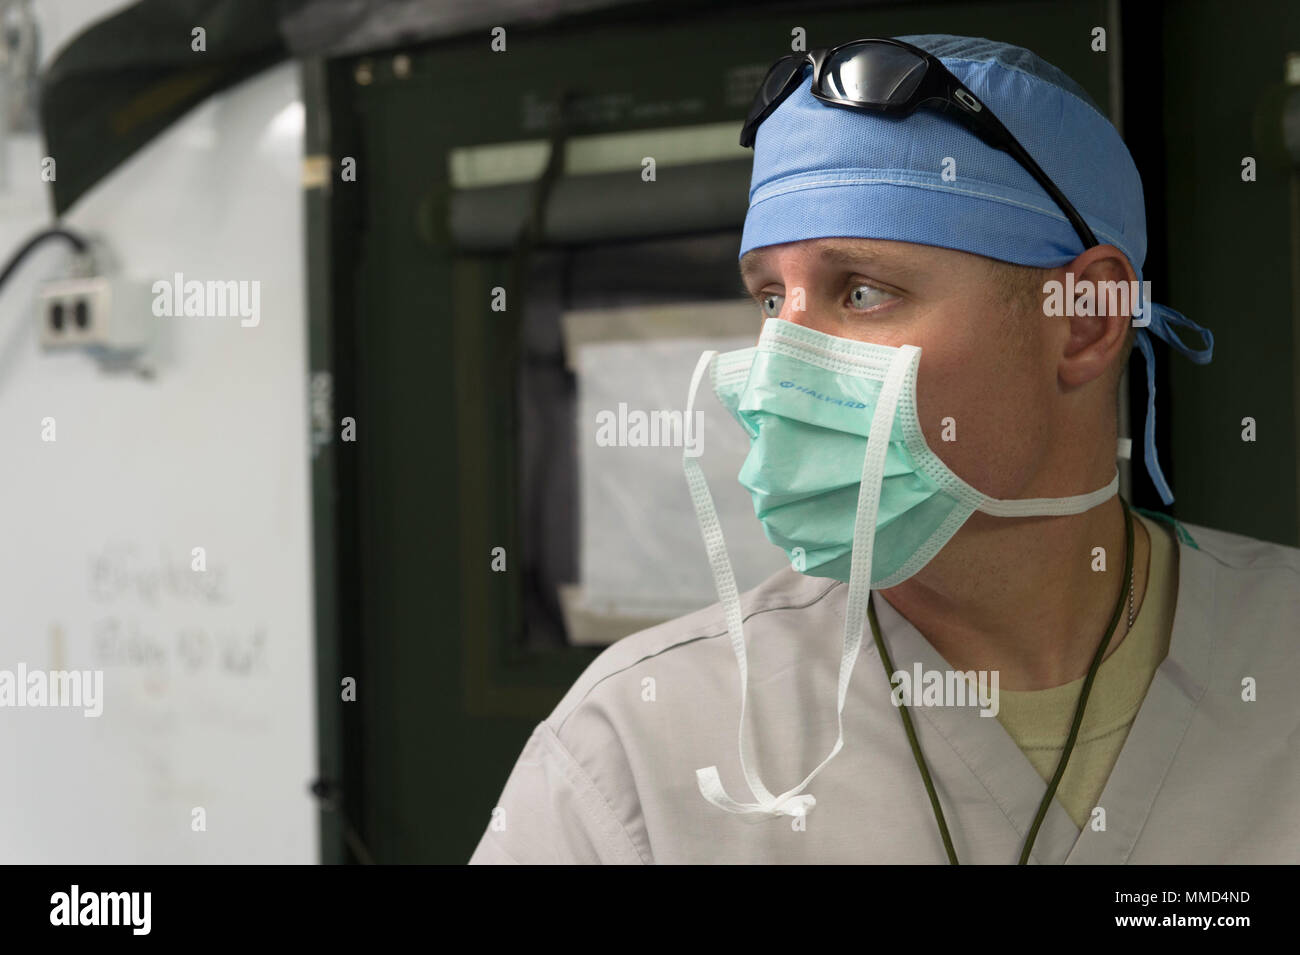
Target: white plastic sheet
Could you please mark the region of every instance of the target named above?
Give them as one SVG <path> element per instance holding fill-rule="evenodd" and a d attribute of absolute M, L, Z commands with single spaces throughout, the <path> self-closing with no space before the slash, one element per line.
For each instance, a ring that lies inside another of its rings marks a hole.
<path fill-rule="evenodd" d="M 749 449 L 748 436 L 723 408 L 705 382 L 697 398 L 698 428 L 654 428 L 650 412 L 670 412 L 681 423 L 691 374 L 703 349 L 725 351 L 753 345 L 754 336 L 703 338 L 675 338 L 579 344 L 572 351 L 578 377 L 577 425 L 580 511 L 580 585 L 570 597 L 572 611 L 582 614 L 647 621 L 672 618 L 715 602 L 717 598 L 682 469 L 683 442 L 701 449 L 700 461 L 711 487 L 740 588 L 752 587 L 787 563 L 783 552 L 767 541 L 754 515 L 751 498 L 735 479 Z M 580 633 L 570 633 L 575 642 L 584 642 Z"/>

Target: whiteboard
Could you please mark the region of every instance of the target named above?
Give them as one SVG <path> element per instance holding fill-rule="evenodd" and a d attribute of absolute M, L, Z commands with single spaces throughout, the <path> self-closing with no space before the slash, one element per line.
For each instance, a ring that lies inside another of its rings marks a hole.
<path fill-rule="evenodd" d="M 0 859 L 12 863 L 312 863 L 319 860 L 318 814 L 308 789 L 317 761 L 311 571 L 303 206 L 300 180 L 303 116 L 296 66 L 286 63 L 205 102 L 103 181 L 71 211 L 68 225 L 106 236 L 126 272 L 150 282 L 179 272 L 202 280 L 260 281 L 260 323 L 244 328 L 238 318 L 163 318 L 168 352 L 154 380 L 103 372 L 84 354 L 43 354 L 37 345 L 32 296 L 38 280 L 55 278 L 68 256 L 56 243 L 30 258 L 0 295 L 0 585 L 0 668 L 101 670 L 104 712 L 97 719 L 72 708 L 0 706 Z M 6 143 L 9 176 L 0 186 L 0 258 L 48 219 L 47 200 L 38 177 L 40 140 L 14 135 Z M 55 419 L 55 441 L 42 441 L 42 419 Z M 202 547 L 206 569 L 195 571 L 194 549 Z"/>

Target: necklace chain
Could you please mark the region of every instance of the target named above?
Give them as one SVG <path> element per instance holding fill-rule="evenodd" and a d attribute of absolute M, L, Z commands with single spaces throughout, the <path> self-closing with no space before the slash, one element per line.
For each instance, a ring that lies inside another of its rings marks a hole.
<path fill-rule="evenodd" d="M 1135 566 L 1131 566 L 1130 571 L 1130 583 L 1128 597 L 1128 628 L 1131 629 L 1134 619 L 1134 578 Z"/>

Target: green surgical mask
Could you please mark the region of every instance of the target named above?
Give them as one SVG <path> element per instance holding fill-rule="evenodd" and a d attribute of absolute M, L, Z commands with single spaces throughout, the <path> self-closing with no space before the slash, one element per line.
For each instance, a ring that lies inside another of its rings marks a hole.
<path fill-rule="evenodd" d="M 870 590 L 892 588 L 922 570 L 976 510 L 1002 517 L 1074 515 L 1100 505 L 1118 493 L 1118 471 L 1108 486 L 1072 497 L 999 500 L 978 491 L 952 472 L 926 444 L 916 410 L 916 382 L 921 350 L 914 346 L 891 347 L 838 338 L 780 319 L 768 319 L 756 347 L 721 354 L 706 352 L 697 364 L 688 400 L 687 417 L 693 412 L 695 394 L 706 370 L 721 402 L 751 437 L 751 448 L 739 475 L 769 540 L 785 550 L 796 571 L 849 582 L 839 697 L 841 735 L 830 754 L 800 785 L 780 796 L 771 795 L 747 766 L 743 728 L 745 689 L 742 693 L 741 763 L 758 803 L 738 804 L 722 790 L 715 767 L 696 771 L 701 791 L 709 801 L 730 812 L 803 814 L 816 802 L 801 791 L 842 746 L 842 713 L 848 681 L 860 644 Z M 748 683 L 738 593 L 710 494 L 697 459 L 686 454 L 684 465 L 743 682 Z"/>
<path fill-rule="evenodd" d="M 718 355 L 712 383 L 721 402 L 751 436 L 751 450 L 738 476 L 770 541 L 785 550 L 795 569 L 810 575 L 847 581 L 868 436 L 877 413 L 887 416 L 888 436 L 881 473 L 869 476 L 879 488 L 872 553 L 871 586 L 885 590 L 915 575 L 951 539 L 975 510 L 1006 517 L 1077 514 L 1099 505 L 1118 492 L 1118 472 L 1108 486 L 1078 497 L 999 500 L 980 492 L 958 477 L 926 444 L 917 415 L 915 388 L 920 349 L 909 345 L 896 348 L 833 337 L 782 319 L 768 319 L 757 347 Z M 901 364 L 904 378 L 896 402 L 882 403 L 882 390 L 888 371 Z"/>

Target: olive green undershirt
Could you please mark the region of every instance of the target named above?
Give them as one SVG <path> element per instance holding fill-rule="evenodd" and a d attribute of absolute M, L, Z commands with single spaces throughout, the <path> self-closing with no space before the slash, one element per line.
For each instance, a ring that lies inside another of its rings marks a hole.
<path fill-rule="evenodd" d="M 1146 591 L 1131 630 L 1100 667 L 1088 701 L 1079 735 L 1055 797 L 1081 829 L 1088 821 L 1121 750 L 1155 672 L 1168 653 L 1177 594 L 1177 544 L 1168 528 L 1135 513 L 1145 526 L 1151 543 Z M 1083 682 L 1083 677 L 1073 682 L 1043 690 L 999 692 L 998 719 L 1046 783 L 1053 777 L 1067 738 Z"/>

